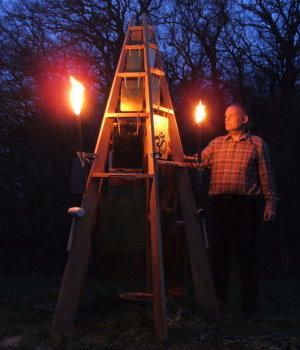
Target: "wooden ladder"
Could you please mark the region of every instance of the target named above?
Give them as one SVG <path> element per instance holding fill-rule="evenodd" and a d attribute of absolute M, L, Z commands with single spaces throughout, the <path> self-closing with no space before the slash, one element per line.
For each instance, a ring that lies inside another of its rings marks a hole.
<path fill-rule="evenodd" d="M 91 237 L 97 214 L 102 185 L 105 178 L 136 179 L 144 181 L 147 191 L 146 203 L 150 232 L 150 256 L 153 302 L 153 315 L 156 336 L 162 340 L 167 340 L 166 306 L 160 214 L 160 204 L 158 186 L 158 162 L 164 166 L 181 166 L 184 155 L 165 75 L 155 38 L 154 27 L 147 23 L 147 18 L 143 14 L 142 25 L 134 25 L 134 16 L 130 19 L 111 89 L 95 149 L 96 158 L 93 162 L 86 184 L 86 191 L 83 196 L 81 207 L 85 210 L 86 215 L 78 221 L 71 250 L 69 254 L 57 303 L 53 323 L 55 329 L 62 330 L 70 328 L 74 323 L 77 306 L 83 289 L 86 277 L 91 246 Z M 202 310 L 211 314 L 217 312 L 217 304 L 203 238 L 199 223 L 195 214 L 196 208 L 186 168 L 180 167 L 178 189 L 194 286 L 197 303 Z M 109 167 L 113 129 L 121 122 L 128 122 L 133 120 L 144 125 L 144 162 L 142 171 L 115 169 Z M 167 139 L 168 146 L 162 150 L 158 145 L 158 137 L 154 118 L 161 118 L 167 122 Z M 128 87 L 129 81 L 133 88 L 131 92 Z M 157 82 L 153 88 L 153 80 Z"/>

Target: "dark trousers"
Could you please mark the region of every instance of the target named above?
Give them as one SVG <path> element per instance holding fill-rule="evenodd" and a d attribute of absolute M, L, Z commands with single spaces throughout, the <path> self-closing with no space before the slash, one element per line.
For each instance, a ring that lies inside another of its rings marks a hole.
<path fill-rule="evenodd" d="M 225 303 L 228 301 L 228 285 L 230 277 L 230 268 L 231 254 L 233 242 L 235 239 L 237 250 L 240 270 L 242 311 L 247 312 L 255 311 L 256 307 L 257 299 L 258 286 L 256 256 L 256 243 L 258 223 L 257 198 L 248 196 L 225 196 L 216 196 L 212 198 L 212 208 L 213 220 L 212 241 L 213 275 L 217 297 L 220 302 Z"/>

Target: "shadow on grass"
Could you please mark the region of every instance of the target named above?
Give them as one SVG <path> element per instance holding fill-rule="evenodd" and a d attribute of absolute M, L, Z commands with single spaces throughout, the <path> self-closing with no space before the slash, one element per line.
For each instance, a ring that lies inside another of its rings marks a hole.
<path fill-rule="evenodd" d="M 296 350 L 300 349 L 300 309 L 299 304 L 300 280 L 262 280 L 260 294 L 261 313 L 258 320 L 246 320 L 241 317 L 239 310 L 238 283 L 233 282 L 230 293 L 232 297 L 229 311 L 215 318 L 202 315 L 191 301 L 180 305 L 169 299 L 167 306 L 169 341 L 161 344 L 153 335 L 152 304 L 148 301 L 132 302 L 118 298 L 119 293 L 125 291 L 134 291 L 134 286 L 102 286 L 95 280 L 90 280 L 87 289 L 78 309 L 76 322 L 73 328 L 63 334 L 53 331 L 51 325 L 60 284 L 60 278 L 54 277 L 32 275 L 27 277 L 1 277 L 0 294 L 1 311 L 0 316 L 0 349 L 39 350 L 64 350 L 87 349 L 91 350 L 148 349 L 194 350 L 259 349 L 275 349 Z"/>

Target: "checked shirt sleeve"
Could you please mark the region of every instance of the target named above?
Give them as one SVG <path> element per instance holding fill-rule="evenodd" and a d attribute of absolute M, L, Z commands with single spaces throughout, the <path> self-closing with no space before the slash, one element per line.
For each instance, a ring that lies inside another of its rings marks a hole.
<path fill-rule="evenodd" d="M 211 141 L 205 149 L 201 152 L 201 156 L 202 166 L 204 168 L 209 168 L 211 167 L 213 154 L 215 147 L 215 140 Z"/>
<path fill-rule="evenodd" d="M 278 198 L 276 191 L 273 173 L 270 160 L 268 148 L 266 144 L 262 140 L 262 144 L 258 148 L 258 164 L 259 176 L 261 188 L 262 193 L 265 199 L 266 207 L 272 209 L 275 213 L 277 203 L 279 199 Z"/>

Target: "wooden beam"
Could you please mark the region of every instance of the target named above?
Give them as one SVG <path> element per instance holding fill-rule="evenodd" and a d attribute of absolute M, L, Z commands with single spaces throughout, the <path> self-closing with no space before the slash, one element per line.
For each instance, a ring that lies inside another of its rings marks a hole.
<path fill-rule="evenodd" d="M 162 251 L 160 213 L 158 191 L 157 168 L 156 159 L 152 155 L 155 151 L 155 134 L 153 112 L 152 92 L 151 88 L 149 56 L 149 49 L 148 26 L 146 16 L 143 14 L 143 32 L 145 45 L 144 58 L 145 70 L 147 74 L 145 77 L 145 91 L 146 111 L 149 112 L 150 117 L 146 120 L 147 132 L 147 146 L 148 168 L 148 172 L 156 174 L 154 178 L 150 183 L 150 224 L 151 246 L 151 262 L 153 297 L 153 316 L 156 336 L 163 341 L 167 340 L 167 331 L 166 308 L 165 294 L 164 273 Z"/>
<path fill-rule="evenodd" d="M 128 44 L 126 45 L 125 46 L 125 50 L 141 50 L 145 49 L 145 45 L 143 44 Z M 149 42 L 148 46 L 153 49 L 156 50 L 158 50 L 158 46 L 156 44 L 150 43 Z"/>
<path fill-rule="evenodd" d="M 165 107 L 159 105 L 155 105 L 154 103 L 153 108 L 158 110 L 161 111 L 166 112 L 166 113 L 174 115 L 174 111 L 173 109 L 169 109 Z"/>
<path fill-rule="evenodd" d="M 139 30 L 140 31 L 144 28 L 141 26 L 131 26 L 130 25 L 129 30 L 134 31 L 138 31 Z"/>
<path fill-rule="evenodd" d="M 139 30 L 143 30 L 143 26 L 130 26 L 129 29 L 130 30 L 134 31 Z M 149 25 L 149 29 L 153 30 L 153 26 Z"/>
<path fill-rule="evenodd" d="M 151 67 L 153 68 L 150 68 L 150 72 L 153 74 L 160 76 L 165 76 L 164 70 L 163 72 L 162 70 L 155 67 Z"/>
<path fill-rule="evenodd" d="M 126 45 L 125 46 L 125 50 L 142 50 L 146 47 L 145 46 L 144 44 L 128 44 Z"/>
<path fill-rule="evenodd" d="M 206 252 L 202 229 L 196 216 L 196 208 L 191 186 L 188 178 L 187 169 L 181 169 L 179 181 L 179 187 L 180 201 L 186 236 L 189 254 L 189 257 L 195 292 L 197 303 L 201 310 L 209 314 L 218 314 L 218 305 L 211 273 Z"/>
<path fill-rule="evenodd" d="M 105 117 L 107 117 L 112 118 L 110 117 L 117 118 L 137 118 L 142 117 L 144 118 L 149 117 L 149 113 L 139 112 L 118 112 L 116 113 L 105 113 Z"/>
<path fill-rule="evenodd" d="M 162 246 L 161 233 L 160 212 L 158 204 L 158 187 L 157 180 L 155 177 L 150 185 L 150 224 L 151 246 L 151 267 L 152 279 L 153 301 L 153 316 L 156 336 L 161 340 L 166 341 L 168 336 L 167 332 L 166 311 L 166 298 L 165 293 L 164 272 L 163 263 Z"/>
<path fill-rule="evenodd" d="M 149 174 L 131 173 L 101 173 L 95 172 L 90 176 L 93 178 L 112 178 L 116 177 L 120 178 L 137 179 L 152 179 L 154 176 L 154 174 Z"/>
<path fill-rule="evenodd" d="M 118 75 L 120 77 L 130 78 L 131 77 L 145 77 L 146 73 L 147 72 L 119 72 Z"/>
<path fill-rule="evenodd" d="M 149 47 L 155 50 L 158 50 L 158 46 L 156 44 L 150 43 L 149 42 Z"/>
<path fill-rule="evenodd" d="M 85 215 L 83 218 L 79 219 L 75 229 L 75 233 L 71 250 L 69 254 L 57 303 L 53 323 L 53 328 L 60 330 L 65 330 L 71 328 L 74 322 L 79 299 L 83 290 L 86 277 L 90 252 L 92 227 L 96 216 L 96 211 L 98 199 L 98 191 L 99 181 L 95 179 L 90 182 L 87 192 L 84 195 L 81 207 L 85 210 Z"/>
<path fill-rule="evenodd" d="M 144 77 L 146 76 L 146 72 L 119 72 L 118 75 L 118 77 L 123 77 L 127 78 L 134 77 Z M 153 74 L 160 76 L 165 76 L 165 73 L 161 70 L 157 68 L 153 67 L 149 69 L 152 75 Z"/>

